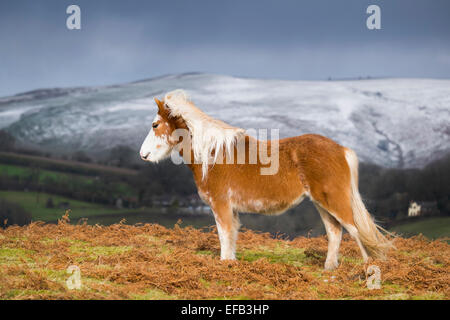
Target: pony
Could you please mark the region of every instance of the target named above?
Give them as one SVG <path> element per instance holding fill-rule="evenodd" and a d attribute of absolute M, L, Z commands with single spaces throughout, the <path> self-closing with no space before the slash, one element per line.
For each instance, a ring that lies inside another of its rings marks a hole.
<path fill-rule="evenodd" d="M 162 101 L 155 99 L 158 109 L 151 128 L 140 149 L 140 156 L 143 161 L 158 162 L 176 154 L 191 169 L 200 197 L 212 210 L 216 224 L 221 247 L 220 254 L 221 260 L 235 260 L 236 243 L 240 226 L 239 212 L 256 213 L 268 215 L 280 214 L 297 205 L 306 197 L 312 201 L 317 209 L 325 227 L 328 240 L 328 249 L 324 268 L 329 271 L 338 267 L 338 253 L 344 227 L 359 246 L 364 262 L 368 261 L 369 257 L 385 258 L 388 249 L 393 247 L 390 240 L 380 231 L 386 231 L 376 224 L 364 205 L 358 189 L 358 159 L 354 151 L 341 145 L 326 137 L 315 134 L 309 134 L 277 140 L 261 141 L 246 133 L 244 129 L 231 126 L 206 114 L 196 107 L 184 91 L 176 90 L 166 94 Z M 266 173 L 268 156 L 277 161 L 276 170 Z M 264 158 L 261 151 L 268 147 L 267 156 Z M 237 152 L 238 161 L 234 161 L 234 156 Z"/>

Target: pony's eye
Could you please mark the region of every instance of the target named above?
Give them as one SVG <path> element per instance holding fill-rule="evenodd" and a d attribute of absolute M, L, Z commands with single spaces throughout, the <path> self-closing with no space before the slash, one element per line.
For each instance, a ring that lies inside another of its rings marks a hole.
<path fill-rule="evenodd" d="M 157 128 L 159 124 L 157 123 L 153 123 L 152 126 L 155 130 Z"/>

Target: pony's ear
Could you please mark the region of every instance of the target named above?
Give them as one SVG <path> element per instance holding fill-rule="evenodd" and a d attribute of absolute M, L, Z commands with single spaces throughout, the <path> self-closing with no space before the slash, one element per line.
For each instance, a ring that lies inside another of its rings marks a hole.
<path fill-rule="evenodd" d="M 157 105 L 159 110 L 161 113 L 165 112 L 165 108 L 164 103 L 155 97 L 154 99 Z"/>

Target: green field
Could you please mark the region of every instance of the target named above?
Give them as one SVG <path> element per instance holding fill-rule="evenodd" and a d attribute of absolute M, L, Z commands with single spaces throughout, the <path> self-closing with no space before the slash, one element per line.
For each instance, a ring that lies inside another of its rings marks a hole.
<path fill-rule="evenodd" d="M 402 224 L 391 228 L 390 231 L 394 231 L 404 236 L 411 236 L 421 234 L 431 239 L 435 239 L 443 237 L 450 237 L 450 217 L 438 217 L 436 218 L 430 218 L 418 221 Z"/>
<path fill-rule="evenodd" d="M 48 184 L 54 181 L 62 182 L 67 184 L 75 182 L 79 185 L 89 187 L 96 183 L 96 177 L 77 174 L 67 173 L 42 169 L 37 170 L 33 168 L 23 166 L 7 164 L 0 164 L 0 176 L 16 177 L 17 178 L 23 180 L 32 178 L 38 180 L 40 184 Z M 116 182 L 114 184 L 115 188 L 115 192 L 124 196 L 132 196 L 135 192 L 127 183 Z"/>
<path fill-rule="evenodd" d="M 17 165 L 27 167 L 33 167 L 55 171 L 80 175 L 97 176 L 104 172 L 109 175 L 124 176 L 136 175 L 138 171 L 125 168 L 121 168 L 97 164 L 50 158 L 43 157 L 10 152 L 0 152 L 0 162 L 6 164 Z"/>
<path fill-rule="evenodd" d="M 58 204 L 62 202 L 68 202 L 71 210 L 70 217 L 74 222 L 81 218 L 88 218 L 91 216 L 95 216 L 120 214 L 139 211 L 140 210 L 120 209 L 112 207 L 107 207 L 97 204 L 75 200 L 60 196 L 45 193 L 29 192 L 5 191 L 0 191 L 0 197 L 9 201 L 20 205 L 27 211 L 31 213 L 33 221 L 55 221 L 63 215 L 65 211 L 63 208 L 58 208 Z M 46 203 L 49 198 L 51 198 L 55 206 L 54 208 L 47 208 Z"/>
<path fill-rule="evenodd" d="M 66 180 L 72 179 L 76 177 L 88 184 L 92 184 L 95 178 L 87 176 L 76 175 L 46 170 L 39 169 L 39 172 L 29 167 L 5 164 L 0 164 L 0 175 L 15 176 L 23 179 L 30 176 L 38 174 L 40 183 L 44 182 L 47 178 L 56 179 L 68 179 Z"/>

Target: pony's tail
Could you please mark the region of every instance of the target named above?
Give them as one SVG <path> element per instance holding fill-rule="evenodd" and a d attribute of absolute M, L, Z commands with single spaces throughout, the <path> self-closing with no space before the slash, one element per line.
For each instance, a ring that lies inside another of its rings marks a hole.
<path fill-rule="evenodd" d="M 360 240 L 371 257 L 385 259 L 387 251 L 391 248 L 394 248 L 392 242 L 383 235 L 380 231 L 390 234 L 386 230 L 376 224 L 364 205 L 358 189 L 358 158 L 353 150 L 346 148 L 345 155 L 347 161 L 350 169 L 351 179 L 351 203 L 353 214 L 354 224 L 358 231 Z"/>

